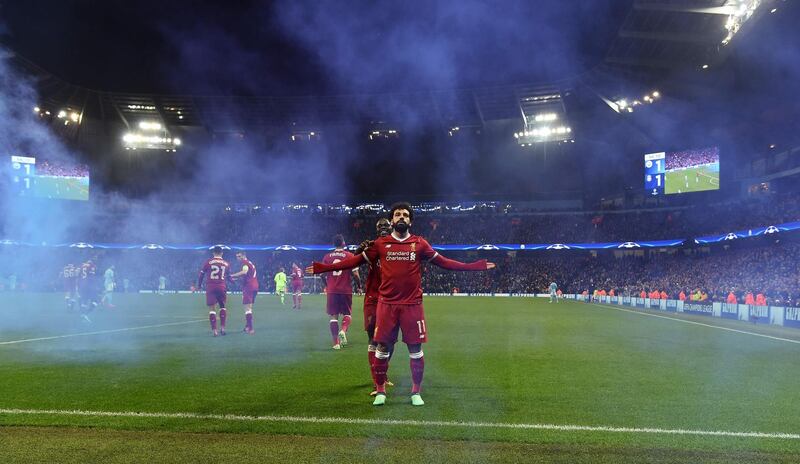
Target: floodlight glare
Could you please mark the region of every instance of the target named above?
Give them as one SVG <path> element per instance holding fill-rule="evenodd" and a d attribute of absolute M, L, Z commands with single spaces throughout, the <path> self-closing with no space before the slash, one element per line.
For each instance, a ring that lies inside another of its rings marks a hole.
<path fill-rule="evenodd" d="M 143 130 L 148 130 L 157 131 L 162 129 L 162 128 L 161 124 L 157 122 L 147 121 L 141 121 L 139 124 L 139 128 Z"/>

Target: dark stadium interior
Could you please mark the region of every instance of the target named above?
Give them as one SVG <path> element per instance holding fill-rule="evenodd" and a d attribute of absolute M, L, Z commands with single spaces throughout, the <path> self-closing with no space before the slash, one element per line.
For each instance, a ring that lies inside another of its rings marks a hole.
<path fill-rule="evenodd" d="M 769 317 L 744 316 L 722 330 L 749 331 L 747 321 L 771 326 L 759 336 L 800 343 L 774 316 L 800 307 L 800 3 L 789 0 L 561 0 L 353 2 L 287 0 L 219 2 L 175 1 L 0 0 L 0 193 L 0 291 L 22 296 L 62 293 L 65 265 L 92 261 L 100 275 L 114 265 L 115 292 L 148 299 L 164 276 L 169 296 L 194 298 L 199 268 L 217 243 L 237 270 L 235 251 L 245 250 L 258 269 L 262 293 L 275 293 L 276 270 L 320 261 L 337 233 L 352 247 L 375 236 L 375 225 L 396 201 L 408 201 L 415 211 L 411 232 L 426 238 L 443 255 L 466 263 L 486 259 L 498 266 L 486 272 L 449 272 L 427 264 L 421 281 L 426 296 L 527 297 L 547 293 L 552 282 L 575 301 L 627 304 L 598 298 L 608 292 L 628 298 L 648 294 L 646 306 L 624 311 L 654 315 L 650 291 L 708 306 L 708 316 L 729 301 L 744 302 L 750 293 L 764 296 Z M 0 310 L 0 346 L 21 328 L 4 319 Z M 306 275 L 308 294 L 326 293 L 323 279 Z M 690 324 L 705 326 L 705 315 L 693 313 Z M 669 171 L 680 185 L 664 186 Z M 550 335 L 531 331 L 534 344 Z M 707 166 L 711 174 L 687 170 Z"/>
<path fill-rule="evenodd" d="M 797 6 L 785 5 L 781 15 L 766 13 L 739 31 L 749 39 L 731 47 L 719 47 L 717 34 L 701 33 L 721 18 L 646 2 L 595 2 L 566 14 L 560 2 L 512 2 L 508 7 L 519 14 L 509 24 L 480 22 L 489 5 L 417 5 L 365 8 L 365 15 L 349 21 L 329 2 L 310 13 L 288 2 L 243 2 L 223 7 L 185 2 L 125 4 L 101 8 L 87 1 L 33 2 L 2 4 L 8 74 L 30 77 L 29 99 L 37 106 L 36 129 L 49 134 L 16 137 L 9 123 L 3 146 L 9 153 L 33 153 L 52 141 L 41 155 L 91 166 L 91 202 L 57 202 L 59 214 L 30 215 L 30 208 L 8 207 L 2 226 L 5 238 L 25 242 L 325 244 L 334 233 L 343 233 L 349 243 L 359 243 L 380 211 L 358 210 L 357 205 L 406 199 L 445 206 L 467 200 L 491 202 L 478 210 L 422 213 L 414 229 L 436 243 L 575 243 L 682 239 L 688 254 L 692 238 L 798 220 L 797 100 L 781 98 L 799 87 L 795 50 L 781 49 Z M 722 153 L 719 191 L 654 197 L 641 187 L 641 153 L 717 145 Z M 514 137 L 522 115 L 534 116 L 538 95 L 559 94 L 562 114 L 575 132 L 564 140 L 527 146 Z M 168 135 L 183 140 L 177 150 L 128 150 L 120 136 L 145 121 L 158 121 Z M 436 23 L 454 19 L 447 34 L 436 33 Z M 172 20 L 192 5 L 192 21 Z M 170 279 L 177 289 L 191 278 Z M 533 16 L 542 28 L 524 27 Z M 49 12 L 32 25 L 25 19 Z M 630 279 L 608 285 L 627 288 Z M 646 99 L 634 108 L 634 99 L 644 94 Z M 20 95 L 3 95 L 18 104 Z M 625 20 L 596 21 L 598 16 Z M 421 6 L 427 21 L 415 14 Z M 163 9 L 157 18 L 148 12 Z"/>

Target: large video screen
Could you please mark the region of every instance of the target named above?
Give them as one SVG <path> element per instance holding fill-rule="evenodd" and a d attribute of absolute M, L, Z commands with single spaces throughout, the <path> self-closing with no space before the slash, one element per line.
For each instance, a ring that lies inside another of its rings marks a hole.
<path fill-rule="evenodd" d="M 645 154 L 645 188 L 651 195 L 672 194 L 716 190 L 720 189 L 719 162 L 719 147 L 714 147 L 673 152 L 662 152 Z"/>
<path fill-rule="evenodd" d="M 88 200 L 90 180 L 88 167 L 84 165 L 61 162 L 27 156 L 11 156 L 11 183 L 13 191 L 16 195 L 23 197 L 75 200 Z"/>

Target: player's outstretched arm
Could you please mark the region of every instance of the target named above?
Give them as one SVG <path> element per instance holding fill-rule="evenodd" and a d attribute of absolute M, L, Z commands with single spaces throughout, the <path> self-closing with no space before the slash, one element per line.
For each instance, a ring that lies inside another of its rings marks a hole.
<path fill-rule="evenodd" d="M 351 252 L 355 255 L 359 255 L 365 251 L 372 246 L 374 240 L 363 240 L 356 249 Z"/>
<path fill-rule="evenodd" d="M 334 271 L 343 270 L 347 270 L 355 268 L 365 262 L 364 254 L 358 254 L 360 255 L 355 255 L 333 264 L 325 264 L 317 262 L 314 262 L 309 266 L 304 269 L 307 274 L 317 274 Z"/>
<path fill-rule="evenodd" d="M 496 267 L 495 263 L 489 262 L 484 259 L 469 263 L 465 263 L 447 258 L 438 253 L 430 262 L 444 269 L 458 271 L 482 271 L 494 269 Z"/>

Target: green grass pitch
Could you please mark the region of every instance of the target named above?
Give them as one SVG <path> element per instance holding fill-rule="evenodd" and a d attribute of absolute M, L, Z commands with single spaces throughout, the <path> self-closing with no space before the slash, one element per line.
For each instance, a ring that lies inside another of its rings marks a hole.
<path fill-rule="evenodd" d="M 96 311 L 90 326 L 65 311 L 60 294 L 5 295 L 0 330 L 0 462 L 199 462 L 203 461 L 270 462 L 646 462 L 798 462 L 800 458 L 799 344 L 800 332 L 708 318 L 681 318 L 737 328 L 738 332 L 575 302 L 548 303 L 543 299 L 471 297 L 427 297 L 425 306 L 430 342 L 425 345 L 424 407 L 414 408 L 409 401 L 409 363 L 405 347 L 399 344 L 388 374 L 397 386 L 390 388 L 386 407 L 371 407 L 365 335 L 362 329 L 361 300 L 357 296 L 349 345 L 339 352 L 331 350 L 323 296 L 306 296 L 300 313 L 281 306 L 274 295 L 260 295 L 255 306 L 255 336 L 239 334 L 244 322 L 239 296 L 230 295 L 228 337 L 210 337 L 203 295 L 116 295 L 117 309 Z M 765 436 L 724 436 L 674 433 L 679 429 L 698 431 L 759 432 Z M 763 333 L 777 338 L 759 337 L 745 332 Z M 581 430 L 574 426 L 607 427 Z"/>
<path fill-rule="evenodd" d="M 35 178 L 33 187 L 37 197 L 55 199 L 82 200 L 88 200 L 89 196 L 89 178 L 42 176 Z"/>
<path fill-rule="evenodd" d="M 706 166 L 698 167 L 675 171 L 669 171 L 665 173 L 665 193 L 669 194 L 693 192 L 712 190 L 716 190 L 720 188 L 719 179 L 719 172 Z"/>

